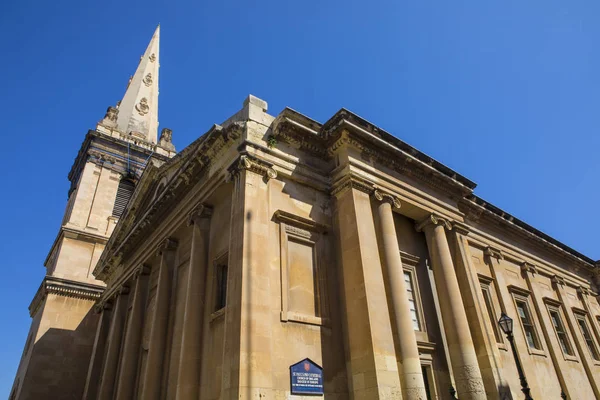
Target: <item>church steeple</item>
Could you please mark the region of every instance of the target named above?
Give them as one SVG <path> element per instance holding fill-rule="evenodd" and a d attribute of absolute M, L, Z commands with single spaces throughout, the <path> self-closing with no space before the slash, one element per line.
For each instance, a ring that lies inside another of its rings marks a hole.
<path fill-rule="evenodd" d="M 134 75 L 130 80 L 123 98 L 113 110 L 112 126 L 122 133 L 134 135 L 151 143 L 157 143 L 158 119 L 158 106 L 159 56 L 160 24 L 156 29 L 139 63 Z M 111 112 L 110 108 L 105 121 Z M 116 121 L 114 118 L 116 113 Z"/>

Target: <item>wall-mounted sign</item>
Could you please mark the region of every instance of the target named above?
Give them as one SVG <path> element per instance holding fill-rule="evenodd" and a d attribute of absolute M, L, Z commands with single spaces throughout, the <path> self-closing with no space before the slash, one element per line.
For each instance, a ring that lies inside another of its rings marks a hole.
<path fill-rule="evenodd" d="M 291 366 L 290 367 L 291 394 L 302 394 L 323 395 L 323 375 L 322 368 L 311 360 L 307 358 Z"/>

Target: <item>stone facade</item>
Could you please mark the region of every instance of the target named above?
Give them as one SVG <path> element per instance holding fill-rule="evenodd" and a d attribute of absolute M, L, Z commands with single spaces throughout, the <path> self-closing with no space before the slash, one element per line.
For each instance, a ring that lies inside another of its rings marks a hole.
<path fill-rule="evenodd" d="M 473 195 L 474 183 L 344 109 L 322 125 L 290 109 L 270 117 L 265 102 L 250 95 L 239 112 L 220 125 L 216 125 L 177 156 L 159 168 L 147 170 L 127 217 L 119 222 L 93 273 L 108 286 L 98 302 L 112 328 L 100 332 L 95 342 L 117 344 L 97 346 L 90 370 L 101 371 L 102 378 L 87 386 L 86 399 L 134 398 L 179 399 L 275 399 L 302 398 L 290 394 L 289 367 L 307 357 L 323 367 L 325 399 L 450 399 L 452 386 L 460 399 L 522 398 L 513 355 L 496 323 L 502 311 L 514 318 L 516 346 L 534 398 L 596 398 L 600 379 L 597 285 L 598 269 L 594 262 Z M 579 326 L 583 317 L 591 341 L 586 341 Z M 557 311 L 563 324 L 557 327 L 552 321 Z"/>
<path fill-rule="evenodd" d="M 496 323 L 502 312 L 513 318 L 516 349 L 535 399 L 560 398 L 562 392 L 570 399 L 600 398 L 599 264 L 474 195 L 475 183 L 343 108 L 322 125 L 289 108 L 274 116 L 267 114 L 267 102 L 250 95 L 236 115 L 213 127 L 174 157 L 148 163 L 123 216 L 111 225 L 103 217 L 112 206 L 93 205 L 89 193 L 114 201 L 114 171 L 99 170 L 96 163 L 80 168 L 81 182 L 107 182 L 106 189 L 92 190 L 81 185 L 75 191 L 92 206 L 74 202 L 69 218 L 87 224 L 72 240 L 93 260 L 85 273 L 68 262 L 55 262 L 57 273 L 71 269 L 81 284 L 99 283 L 96 296 L 81 300 L 69 330 L 85 329 L 84 375 L 69 383 L 72 397 L 88 399 L 302 399 L 290 393 L 290 366 L 308 358 L 323 368 L 325 399 L 451 399 L 451 388 L 460 399 L 515 399 L 523 397 L 511 348 Z M 46 312 L 61 312 L 54 293 L 35 299 L 32 330 L 39 331 Z M 21 393 L 52 393 L 35 381 L 23 381 L 20 398 L 32 398 Z M 103 230 L 102 250 L 80 242 L 92 235 L 92 228 Z M 95 301 L 94 322 L 86 323 L 87 312 Z M 108 131 L 92 133 L 93 138 L 116 138 Z M 49 342 L 49 352 L 57 351 L 57 342 Z M 161 136 L 170 143 L 170 131 Z"/>

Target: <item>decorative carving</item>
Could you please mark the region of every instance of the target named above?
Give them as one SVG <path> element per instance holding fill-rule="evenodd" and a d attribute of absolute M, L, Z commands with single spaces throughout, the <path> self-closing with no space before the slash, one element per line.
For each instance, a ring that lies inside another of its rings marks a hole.
<path fill-rule="evenodd" d="M 415 225 L 415 229 L 419 232 L 424 231 L 425 228 L 429 226 L 443 226 L 445 229 L 450 230 L 452 229 L 452 224 L 446 219 L 436 214 L 432 213 L 427 217 L 423 220 Z"/>
<path fill-rule="evenodd" d="M 189 226 L 194 225 L 199 218 L 210 218 L 212 215 L 212 208 L 203 204 L 200 204 L 194 208 L 188 215 L 188 220 L 187 225 Z"/>
<path fill-rule="evenodd" d="M 494 248 L 490 246 L 489 246 L 484 249 L 484 256 L 491 258 L 494 258 L 498 260 L 503 260 L 504 258 L 502 251 L 499 249 Z"/>
<path fill-rule="evenodd" d="M 140 101 L 135 107 L 138 112 L 139 115 L 143 116 L 149 113 L 149 107 L 147 98 L 143 97 Z"/>
<path fill-rule="evenodd" d="M 577 289 L 577 293 L 581 296 L 587 296 L 591 295 L 591 291 L 589 289 L 582 286 L 579 286 Z"/>
<path fill-rule="evenodd" d="M 154 62 L 156 60 L 156 56 L 155 53 L 152 53 L 149 58 L 150 62 Z"/>
<path fill-rule="evenodd" d="M 395 208 L 399 208 L 401 207 L 401 203 L 398 197 L 393 194 L 390 193 L 379 188 L 375 188 L 373 195 L 377 200 L 383 202 L 387 202 Z"/>
<path fill-rule="evenodd" d="M 551 279 L 551 280 L 554 285 L 558 287 L 560 284 L 560 286 L 564 286 L 565 285 L 565 281 L 564 278 L 557 275 L 554 275 Z"/>
<path fill-rule="evenodd" d="M 467 225 L 461 222 L 455 221 L 452 224 L 452 230 L 464 236 L 466 236 L 470 234 L 471 228 Z"/>
<path fill-rule="evenodd" d="M 521 272 L 524 274 L 528 274 L 526 273 L 533 274 L 537 274 L 538 272 L 536 266 L 533 265 L 527 262 L 523 262 L 522 264 L 521 262 Z"/>
<path fill-rule="evenodd" d="M 164 148 L 170 151 L 175 151 L 175 147 L 172 143 L 172 130 L 168 128 L 163 128 L 159 139 L 159 146 Z"/>
<path fill-rule="evenodd" d="M 359 177 L 349 174 L 334 183 L 331 195 L 338 197 L 348 189 L 355 189 L 369 195 L 373 194 L 373 187 L 370 183 Z"/>
<path fill-rule="evenodd" d="M 165 252 L 173 251 L 177 248 L 178 244 L 177 240 L 176 240 L 172 238 L 166 238 L 159 246 L 158 251 L 159 255 Z"/>
<path fill-rule="evenodd" d="M 277 177 L 277 171 L 272 168 L 272 165 L 265 162 L 261 160 L 252 158 L 247 155 L 242 155 L 239 159 L 230 169 L 230 180 L 242 170 L 247 170 L 255 173 L 262 176 L 267 181 L 273 179 Z"/>
<path fill-rule="evenodd" d="M 148 88 L 151 84 L 152 86 L 153 80 L 152 75 L 153 74 L 149 73 L 144 77 L 143 82 Z"/>
<path fill-rule="evenodd" d="M 105 115 L 104 118 L 105 121 L 116 122 L 118 117 L 119 110 L 117 108 L 110 106 L 107 110 Z"/>
<path fill-rule="evenodd" d="M 136 279 L 140 277 L 141 276 L 149 275 L 151 270 L 151 268 L 149 265 L 145 264 L 141 264 L 135 271 L 133 275 L 134 279 Z"/>

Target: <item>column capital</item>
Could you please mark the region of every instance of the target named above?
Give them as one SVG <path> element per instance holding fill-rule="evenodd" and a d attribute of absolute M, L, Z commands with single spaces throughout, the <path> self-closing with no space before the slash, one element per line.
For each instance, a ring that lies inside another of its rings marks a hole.
<path fill-rule="evenodd" d="M 127 285 L 129 284 L 123 284 L 117 291 L 119 295 L 125 295 L 129 294 L 130 290 L 130 287 Z"/>
<path fill-rule="evenodd" d="M 456 221 L 451 222 L 452 227 L 452 231 L 453 230 L 459 234 L 466 236 L 470 234 L 471 230 L 469 226 L 462 222 Z"/>
<path fill-rule="evenodd" d="M 190 226 L 196 224 L 198 219 L 207 218 L 211 218 L 213 210 L 210 206 L 200 203 L 188 214 L 188 218 L 187 225 Z"/>
<path fill-rule="evenodd" d="M 176 240 L 172 238 L 166 238 L 159 244 L 158 249 L 158 255 L 162 255 L 164 251 L 165 252 L 173 251 L 177 248 L 178 244 L 177 240 Z"/>
<path fill-rule="evenodd" d="M 238 160 L 229 169 L 229 175 L 227 180 L 230 181 L 243 170 L 247 170 L 255 173 L 262 176 L 267 181 L 273 179 L 277 177 L 277 171 L 272 168 L 272 164 L 266 162 L 247 155 L 241 155 Z"/>
<path fill-rule="evenodd" d="M 560 286 L 564 286 L 565 285 L 565 281 L 564 278 L 557 275 L 554 275 L 551 279 L 551 280 L 554 285 L 558 287 L 560 284 Z"/>
<path fill-rule="evenodd" d="M 142 264 L 138 266 L 133 275 L 133 277 L 137 279 L 138 278 L 143 275 L 149 275 L 150 273 L 151 268 L 149 265 L 145 264 Z"/>
<path fill-rule="evenodd" d="M 591 292 L 589 289 L 582 286 L 578 286 L 580 287 L 577 287 L 577 293 L 582 296 L 588 296 L 592 293 Z"/>
<path fill-rule="evenodd" d="M 537 267 L 534 265 L 525 261 L 521 263 L 521 271 L 523 274 L 527 274 L 528 273 L 533 275 L 534 274 L 538 274 Z"/>
<path fill-rule="evenodd" d="M 446 219 L 434 213 L 432 213 L 421 221 L 416 224 L 415 227 L 418 232 L 424 231 L 428 226 L 442 226 L 446 229 L 449 230 L 453 229 L 451 223 Z"/>
<path fill-rule="evenodd" d="M 398 197 L 394 194 L 378 187 L 375 187 L 373 193 L 373 197 L 377 200 L 381 202 L 386 202 L 390 204 L 394 208 L 401 208 L 401 203 Z"/>
<path fill-rule="evenodd" d="M 102 302 L 100 302 L 94 305 L 94 313 L 96 314 L 100 314 L 104 311 L 106 310 L 110 310 L 112 307 L 111 303 L 106 301 Z"/>
<path fill-rule="evenodd" d="M 503 260 L 504 258 L 504 254 L 503 256 L 502 250 L 495 248 L 491 246 L 487 246 L 484 250 L 484 256 L 491 258 L 494 258 L 498 260 Z"/>

